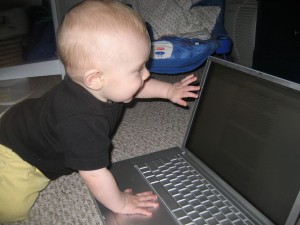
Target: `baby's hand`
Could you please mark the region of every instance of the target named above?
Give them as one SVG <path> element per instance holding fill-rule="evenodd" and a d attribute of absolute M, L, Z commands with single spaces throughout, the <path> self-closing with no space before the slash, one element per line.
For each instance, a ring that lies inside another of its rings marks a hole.
<path fill-rule="evenodd" d="M 174 103 L 184 106 L 187 106 L 187 102 L 184 100 L 182 99 L 187 98 L 197 98 L 198 96 L 198 94 L 192 92 L 200 90 L 200 86 L 191 86 L 189 85 L 197 80 L 197 76 L 196 78 L 193 74 L 186 77 L 179 82 L 172 84 L 168 91 L 168 99 Z"/>
<path fill-rule="evenodd" d="M 146 208 L 151 207 L 157 207 L 160 205 L 157 201 L 157 195 L 153 194 L 151 191 L 134 194 L 133 195 L 132 189 L 127 189 L 123 192 L 125 199 L 125 204 L 122 210 L 121 211 L 122 214 L 140 214 L 148 216 L 152 216 L 152 212 L 146 209 Z"/>

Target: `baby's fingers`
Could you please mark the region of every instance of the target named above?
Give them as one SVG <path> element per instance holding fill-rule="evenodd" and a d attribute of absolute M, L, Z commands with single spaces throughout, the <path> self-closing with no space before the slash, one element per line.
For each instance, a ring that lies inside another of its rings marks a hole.
<path fill-rule="evenodd" d="M 136 202 L 137 208 L 135 209 L 135 213 L 142 214 L 142 215 L 151 216 L 152 214 L 153 213 L 146 208 L 158 207 L 159 205 L 159 203 L 157 201 L 157 195 L 156 195 L 151 192 L 141 192 L 143 193 L 138 193 L 134 196 L 136 196 L 137 204 Z"/>
<path fill-rule="evenodd" d="M 152 212 L 151 211 L 141 207 L 142 208 L 137 208 L 135 212 L 135 214 L 139 214 L 147 216 L 151 216 L 152 214 Z"/>
<path fill-rule="evenodd" d="M 192 74 L 193 75 L 190 75 L 186 77 L 182 80 L 179 82 L 184 86 L 186 86 L 196 81 L 197 81 L 197 77 Z"/>
<path fill-rule="evenodd" d="M 181 82 L 185 82 L 186 81 L 194 78 L 196 76 L 193 74 L 191 74 L 187 76 L 181 80 Z"/>
<path fill-rule="evenodd" d="M 145 192 L 137 193 L 136 196 L 143 196 L 154 195 L 152 191 L 149 191 Z"/>
<path fill-rule="evenodd" d="M 149 192 L 147 193 L 142 193 L 136 194 L 137 198 L 139 202 L 149 202 L 156 203 L 157 197 L 158 196 L 152 193 L 153 192 Z M 156 206 L 156 204 L 153 205 Z"/>

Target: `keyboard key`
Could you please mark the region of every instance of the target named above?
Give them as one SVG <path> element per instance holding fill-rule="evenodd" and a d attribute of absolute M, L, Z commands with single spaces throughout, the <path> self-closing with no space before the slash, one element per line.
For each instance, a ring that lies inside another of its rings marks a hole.
<path fill-rule="evenodd" d="M 236 225 L 245 225 L 245 223 L 241 220 L 236 220 L 238 221 L 234 221 L 233 224 Z"/>
<path fill-rule="evenodd" d="M 208 201 L 209 201 L 206 196 L 202 195 L 196 196 L 196 198 L 202 203 Z"/>
<path fill-rule="evenodd" d="M 217 225 L 218 223 L 218 221 L 214 218 L 210 218 L 204 221 L 209 225 Z"/>
<path fill-rule="evenodd" d="M 170 195 L 171 194 L 174 198 L 174 196 L 179 194 L 179 191 L 175 188 L 171 190 L 169 190 Z"/>
<path fill-rule="evenodd" d="M 220 212 L 216 214 L 213 214 L 214 218 L 215 218 L 219 221 L 227 220 L 226 219 L 226 217 Z"/>
<path fill-rule="evenodd" d="M 246 220 L 247 219 L 246 216 L 241 213 L 242 212 L 237 212 L 237 216 L 242 220 Z"/>
<path fill-rule="evenodd" d="M 164 165 L 163 161 L 159 159 L 160 160 L 156 160 L 152 162 L 159 168 L 163 166 L 164 166 Z"/>
<path fill-rule="evenodd" d="M 196 199 L 194 199 L 190 201 L 189 200 L 189 204 L 194 208 L 202 204 Z"/>
<path fill-rule="evenodd" d="M 192 211 L 188 213 L 188 217 L 192 220 L 194 221 L 195 220 L 201 216 L 197 213 L 198 212 Z"/>
<path fill-rule="evenodd" d="M 157 166 L 152 162 L 147 162 L 149 163 L 145 163 L 148 168 L 152 171 L 157 170 Z"/>
<path fill-rule="evenodd" d="M 199 214 L 204 212 L 207 210 L 201 205 L 195 207 L 195 211 L 199 213 Z"/>
<path fill-rule="evenodd" d="M 194 220 L 193 221 L 194 224 L 197 225 L 203 225 L 208 224 L 204 221 L 206 220 L 204 220 L 200 217 Z"/>
<path fill-rule="evenodd" d="M 202 202 L 202 204 L 205 208 L 209 209 L 207 208 L 210 208 L 214 206 L 212 202 L 208 201 L 204 201 L 206 202 Z"/>
<path fill-rule="evenodd" d="M 183 196 L 190 195 L 191 195 L 191 193 L 187 188 L 183 188 L 179 190 L 180 192 Z"/>
<path fill-rule="evenodd" d="M 220 211 L 226 216 L 226 215 L 231 213 L 230 209 L 227 207 L 223 207 L 219 209 L 221 210 Z"/>
<path fill-rule="evenodd" d="M 171 211 L 171 212 L 181 225 L 203 225 L 201 224 L 213 225 L 217 224 L 224 225 L 239 225 L 246 224 L 253 225 L 247 217 L 243 214 L 227 199 L 217 190 L 201 175 L 189 164 L 182 158 L 178 155 L 169 156 L 161 160 L 156 160 L 152 162 L 137 165 L 136 167 L 152 186 L 154 190 L 159 196 L 162 201 Z"/>
<path fill-rule="evenodd" d="M 166 158 L 173 162 L 177 162 L 178 160 L 178 155 L 171 155 Z"/>
<path fill-rule="evenodd" d="M 183 210 L 188 214 L 192 212 L 195 212 L 193 208 L 194 207 L 192 207 L 189 205 L 185 206 L 184 205 Z"/>
<path fill-rule="evenodd" d="M 181 194 L 177 194 L 173 196 L 174 200 L 177 202 L 184 200 L 184 198 Z"/>
<path fill-rule="evenodd" d="M 222 221 L 219 221 L 219 224 L 222 225 L 232 225 L 232 223 L 226 219 Z"/>
<path fill-rule="evenodd" d="M 213 206 L 209 208 L 206 209 L 213 215 L 214 215 L 220 212 L 219 211 L 215 206 Z"/>
<path fill-rule="evenodd" d="M 213 218 L 213 217 L 209 212 L 205 211 L 206 212 L 200 213 L 200 215 L 205 221 L 211 218 Z"/>
<path fill-rule="evenodd" d="M 193 224 L 191 219 L 187 216 L 184 217 L 177 220 L 182 224 L 186 225 L 189 224 Z"/>
<path fill-rule="evenodd" d="M 186 212 L 185 212 L 181 209 L 175 209 L 177 210 L 173 210 L 172 212 L 174 216 L 178 219 L 178 218 L 182 218 L 186 216 Z"/>
<path fill-rule="evenodd" d="M 225 205 L 222 201 L 216 201 L 218 202 L 214 202 L 214 205 L 219 209 L 226 206 Z"/>
<path fill-rule="evenodd" d="M 179 206 L 183 208 L 184 207 L 190 204 L 188 202 L 186 199 L 183 199 L 177 202 Z"/>
<path fill-rule="evenodd" d="M 189 202 L 189 201 L 194 200 L 194 198 L 190 193 L 185 195 L 184 194 L 184 198 Z"/>
<path fill-rule="evenodd" d="M 233 222 L 239 220 L 239 219 L 234 213 L 230 213 L 225 216 L 229 219 L 229 220 Z"/>
<path fill-rule="evenodd" d="M 153 184 L 152 185 L 152 186 L 162 199 L 164 203 L 168 206 L 169 209 L 174 210 L 179 208 L 179 206 L 170 195 L 164 188 L 160 183 L 155 183 Z"/>
<path fill-rule="evenodd" d="M 152 176 L 147 178 L 150 184 L 152 184 L 160 181 L 153 175 Z"/>
<path fill-rule="evenodd" d="M 214 195 L 209 196 L 208 199 L 212 202 L 214 203 L 215 202 L 219 201 L 219 198 L 213 194 Z"/>
<path fill-rule="evenodd" d="M 181 183 L 174 185 L 178 190 L 185 188 L 183 184 Z"/>

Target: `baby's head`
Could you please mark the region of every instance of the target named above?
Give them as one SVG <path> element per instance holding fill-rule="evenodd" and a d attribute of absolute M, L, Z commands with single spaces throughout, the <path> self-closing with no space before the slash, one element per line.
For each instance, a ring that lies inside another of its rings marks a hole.
<path fill-rule="evenodd" d="M 58 36 L 58 48 L 61 59 L 71 79 L 81 85 L 97 98 L 102 101 L 129 102 L 141 88 L 144 82 L 149 76 L 149 72 L 145 66 L 149 56 L 150 50 L 150 40 L 143 19 L 129 7 L 119 2 L 112 0 L 87 0 L 72 8 L 66 15 L 60 28 Z"/>
<path fill-rule="evenodd" d="M 85 73 L 91 69 L 99 69 L 100 72 L 103 71 L 108 64 L 113 62 L 116 67 L 120 63 L 117 61 L 123 59 L 115 56 L 123 53 L 123 46 L 129 44 L 134 45 L 136 41 L 143 41 L 147 46 L 143 50 L 149 53 L 150 47 L 149 37 L 143 20 L 136 12 L 129 7 L 123 4 L 113 0 L 86 0 L 73 8 L 67 13 L 60 27 L 58 37 L 58 48 L 61 59 L 65 67 L 67 72 L 72 79 L 79 83 L 81 82 Z"/>

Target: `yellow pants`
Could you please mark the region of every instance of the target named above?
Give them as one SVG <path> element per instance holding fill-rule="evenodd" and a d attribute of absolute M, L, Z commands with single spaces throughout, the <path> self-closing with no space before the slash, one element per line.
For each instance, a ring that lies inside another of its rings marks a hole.
<path fill-rule="evenodd" d="M 0 223 L 17 221 L 26 219 L 28 216 L 32 207 L 36 200 L 39 194 L 48 184 L 50 180 L 47 178 L 35 167 L 26 162 L 10 149 L 0 144 Z"/>

